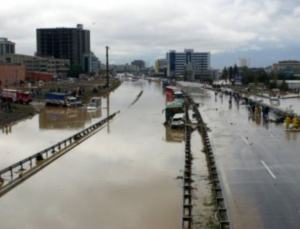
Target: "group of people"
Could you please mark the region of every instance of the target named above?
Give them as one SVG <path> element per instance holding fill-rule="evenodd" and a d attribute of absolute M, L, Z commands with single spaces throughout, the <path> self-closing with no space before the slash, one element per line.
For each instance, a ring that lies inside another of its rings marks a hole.
<path fill-rule="evenodd" d="M 286 129 L 299 129 L 300 125 L 299 127 L 299 119 L 296 115 L 292 116 L 291 115 L 287 115 L 287 117 L 285 119 L 285 125 Z"/>
<path fill-rule="evenodd" d="M 263 118 L 266 122 L 267 121 L 269 120 L 269 116 L 270 108 L 267 106 L 262 105 L 264 104 L 255 103 L 254 101 L 247 99 L 245 99 L 245 101 L 247 105 L 248 109 L 251 114 L 261 115 L 261 113 Z"/>
<path fill-rule="evenodd" d="M 224 94 L 229 95 L 229 106 L 233 105 L 232 104 L 232 100 L 234 99 L 238 104 L 242 98 L 245 103 L 246 107 L 247 105 L 248 110 L 252 117 L 257 117 L 257 118 L 262 116 L 263 120 L 266 122 L 270 121 L 269 116 L 270 111 L 270 107 L 266 105 L 254 101 L 248 98 L 244 98 L 239 95 L 238 93 L 230 91 L 225 91 Z M 300 130 L 300 120 L 298 116 L 294 115 L 289 115 L 284 118 L 284 116 L 280 116 L 274 120 L 271 120 L 276 123 L 281 123 L 284 121 L 286 129 L 295 130 Z M 219 92 L 215 91 L 215 96 L 217 96 Z"/>

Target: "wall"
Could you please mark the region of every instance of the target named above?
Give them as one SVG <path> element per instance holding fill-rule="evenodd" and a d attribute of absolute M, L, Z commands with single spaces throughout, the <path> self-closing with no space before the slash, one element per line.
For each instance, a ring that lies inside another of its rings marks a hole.
<path fill-rule="evenodd" d="M 52 81 L 54 78 L 52 73 L 40 72 L 30 71 L 26 71 L 26 80 L 33 81 Z"/>
<path fill-rule="evenodd" d="M 23 65 L 5 64 L 0 64 L 0 87 L 5 87 L 17 84 L 21 83 L 19 82 L 21 81 L 25 81 L 25 71 L 26 73 L 25 66 Z"/>

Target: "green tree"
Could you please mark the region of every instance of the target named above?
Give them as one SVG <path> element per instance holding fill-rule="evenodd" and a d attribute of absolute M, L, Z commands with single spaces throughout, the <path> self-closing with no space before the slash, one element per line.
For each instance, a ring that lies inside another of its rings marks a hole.
<path fill-rule="evenodd" d="M 78 78 L 80 73 L 82 72 L 82 70 L 81 65 L 71 65 L 69 73 L 70 77 L 73 77 Z"/>
<path fill-rule="evenodd" d="M 284 91 L 288 91 L 289 88 L 288 85 L 285 80 L 283 80 L 280 86 L 280 90 Z"/>
<path fill-rule="evenodd" d="M 242 84 L 245 85 L 246 85 L 252 82 L 252 74 L 249 68 L 247 67 L 242 67 L 240 70 L 240 74 L 242 78 Z"/>
<path fill-rule="evenodd" d="M 221 79 L 226 80 L 228 79 L 228 71 L 226 67 L 224 67 L 224 68 L 221 75 Z"/>
<path fill-rule="evenodd" d="M 235 76 L 239 75 L 239 70 L 236 64 L 235 64 L 233 68 L 233 72 Z"/>
<path fill-rule="evenodd" d="M 228 72 L 230 81 L 231 80 L 232 80 L 234 76 L 234 71 L 232 66 L 230 66 Z"/>
<path fill-rule="evenodd" d="M 275 72 L 271 72 L 270 74 L 270 78 L 269 87 L 271 89 L 277 88 L 278 86 L 277 79 L 278 81 L 278 76 Z"/>
<path fill-rule="evenodd" d="M 256 77 L 255 77 L 257 81 L 264 84 L 268 84 L 269 82 L 269 77 L 265 71 L 264 69 L 261 69 L 256 72 Z"/>

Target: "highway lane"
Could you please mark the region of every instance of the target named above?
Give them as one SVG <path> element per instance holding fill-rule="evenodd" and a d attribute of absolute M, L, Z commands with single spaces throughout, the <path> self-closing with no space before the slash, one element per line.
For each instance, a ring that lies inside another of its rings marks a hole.
<path fill-rule="evenodd" d="M 232 221 L 233 228 L 300 228 L 300 136 L 296 133 L 286 133 L 283 127 L 272 124 L 264 124 L 260 119 L 252 120 L 244 105 L 233 103 L 230 108 L 228 96 L 224 96 L 223 99 L 219 96 L 215 97 L 214 93 L 210 92 L 210 98 L 195 98 L 196 102 L 200 102 L 200 109 L 204 119 L 211 130 L 210 135 L 216 157 L 218 167 L 221 177 L 225 196 L 229 210 L 229 214 Z"/>

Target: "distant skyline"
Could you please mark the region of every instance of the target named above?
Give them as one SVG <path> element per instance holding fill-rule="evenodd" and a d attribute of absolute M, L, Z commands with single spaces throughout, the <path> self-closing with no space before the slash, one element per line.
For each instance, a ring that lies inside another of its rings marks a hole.
<path fill-rule="evenodd" d="M 300 23 L 300 2 L 296 0 L 191 0 L 154 0 L 148 1 L 144 0 L 112 0 L 108 2 L 101 0 L 89 0 L 83 1 L 75 0 L 53 1 L 39 0 L 18 0 L 14 1 L 8 1 L 1 5 L 0 12 L 0 37 L 6 37 L 16 43 L 16 52 L 32 55 L 36 52 L 36 29 L 48 27 L 74 27 L 79 23 L 91 31 L 91 49 L 103 62 L 105 57 L 105 45 L 111 46 L 111 63 L 117 64 L 130 63 L 135 59 L 144 59 L 148 65 L 152 65 L 157 58 L 165 57 L 165 53 L 172 49 L 180 51 L 186 48 L 192 48 L 196 51 L 210 51 L 212 55 L 212 67 L 219 68 L 236 63 L 239 58 L 251 59 L 251 66 L 257 67 L 270 65 L 282 59 L 300 59 L 300 31 L 298 27 Z"/>

